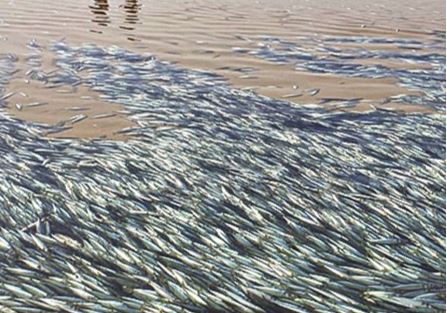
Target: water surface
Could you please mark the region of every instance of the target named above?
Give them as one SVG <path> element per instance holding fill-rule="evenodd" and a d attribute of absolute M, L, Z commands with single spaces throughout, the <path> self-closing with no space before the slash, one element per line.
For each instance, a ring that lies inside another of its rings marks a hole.
<path fill-rule="evenodd" d="M 3 0 L 0 3 L 4 9 L 0 12 L 0 52 L 17 54 L 20 72 L 15 75 L 8 88 L 12 91 L 23 91 L 24 74 L 29 68 L 25 63 L 28 52 L 26 45 L 33 38 L 42 46 L 42 70 L 49 72 L 53 69 L 54 56 L 47 48 L 51 41 L 63 39 L 70 44 L 94 43 L 103 46 L 115 45 L 141 53 L 151 53 L 159 59 L 177 63 L 186 68 L 206 70 L 221 75 L 237 88 L 252 90 L 259 94 L 300 104 L 325 102 L 329 99 L 349 100 L 362 99 L 352 110 L 369 110 L 372 106 L 394 108 L 410 111 L 432 111 L 431 107 L 412 101 L 388 101 L 393 97 L 401 95 L 421 95 L 421 90 L 399 81 L 400 71 L 405 70 L 432 72 L 434 64 L 430 60 L 409 58 L 401 55 L 419 55 L 436 54 L 443 58 L 445 43 L 445 3 L 441 1 L 412 1 L 403 3 L 383 1 L 365 4 L 357 1 L 274 1 L 227 1 L 214 4 L 204 1 L 119 1 L 101 0 L 61 1 L 55 6 L 49 1 Z M 58 135 L 90 137 L 94 136 L 93 132 L 83 131 L 77 128 L 92 129 L 93 125 L 99 133 L 113 138 L 116 129 L 132 125 L 122 117 L 117 108 L 101 101 L 98 96 L 81 88 L 61 100 L 54 90 L 44 90 L 38 86 L 28 90 L 30 102 L 49 102 L 47 106 L 16 110 L 15 103 L 20 103 L 23 99 L 13 98 L 8 105 L 11 114 L 25 120 L 54 124 L 70 115 L 64 109 L 70 104 L 56 104 L 92 96 L 96 101 L 81 101 L 82 106 L 91 108 L 89 114 L 117 113 L 114 117 L 93 123 L 87 119 L 70 131 Z M 367 70 L 374 71 L 384 66 L 395 71 L 379 75 L 350 75 L 330 68 L 322 71 L 321 66 L 333 57 L 328 49 L 338 49 L 341 54 L 352 52 L 352 58 L 342 58 L 342 66 L 368 66 Z M 311 56 L 320 68 L 316 70 L 303 56 Z M 314 89 L 320 90 L 316 95 L 305 91 Z M 369 58 L 364 57 L 364 51 L 374 53 Z M 384 53 L 393 53 L 394 57 L 382 57 Z"/>

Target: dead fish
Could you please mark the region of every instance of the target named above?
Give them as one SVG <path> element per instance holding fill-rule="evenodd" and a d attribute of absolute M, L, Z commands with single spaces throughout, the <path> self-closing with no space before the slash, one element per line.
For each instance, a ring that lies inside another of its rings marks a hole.
<path fill-rule="evenodd" d="M 290 98 L 299 97 L 303 95 L 302 93 L 294 93 L 290 94 L 287 94 L 281 97 L 284 98 Z"/>
<path fill-rule="evenodd" d="M 72 111 L 82 111 L 89 110 L 89 108 L 81 107 L 70 107 L 65 110 Z"/>
<path fill-rule="evenodd" d="M 304 90 L 311 96 L 314 96 L 318 94 L 320 90 L 321 89 L 315 88 L 313 89 L 308 89 Z"/>
<path fill-rule="evenodd" d="M 10 92 L 4 95 L 5 96 L 0 97 L 0 100 L 5 100 L 11 97 L 16 93 L 14 92 Z"/>
<path fill-rule="evenodd" d="M 116 113 L 107 113 L 103 114 L 100 114 L 92 116 L 91 119 L 99 119 L 111 117 L 116 116 Z"/>
<path fill-rule="evenodd" d="M 74 124 L 79 122 L 87 118 L 87 115 L 83 114 L 78 114 L 80 115 L 76 115 L 69 118 L 66 122 L 67 123 Z"/>
<path fill-rule="evenodd" d="M 332 111 L 317 105 L 301 106 L 233 88 L 214 73 L 190 70 L 115 46 L 106 48 L 88 44 L 77 47 L 64 42 L 54 42 L 49 48 L 57 60 L 58 71 L 47 76 L 49 83 L 71 85 L 82 72 L 86 86 L 109 101 L 123 105 L 123 112 L 136 124 L 122 130 L 127 140 L 67 138 L 45 138 L 48 134 L 68 129 L 69 121 L 51 125 L 23 121 L 0 113 L 0 311 L 40 312 L 45 311 L 82 312 L 212 312 L 263 313 L 275 311 L 306 312 L 437 312 L 445 308 L 445 238 L 439 234 L 445 234 L 445 141 L 445 118 L 443 114 L 402 114 L 381 110 L 360 113 Z M 265 37 L 263 49 L 270 45 L 265 55 L 276 53 L 274 47 L 284 45 L 283 61 L 297 48 L 296 57 L 303 57 L 303 50 L 280 38 Z M 10 56 L 0 54 L 0 98 L 4 93 L 16 61 Z M 441 102 L 444 80 L 438 78 L 436 92 L 431 78 L 427 78 L 422 89 L 435 101 Z M 33 54 L 29 67 L 37 67 L 45 48 L 32 41 L 30 48 Z M 382 39 L 339 37 L 336 42 L 360 43 L 368 46 Z M 428 101 L 424 93 L 411 101 Z M 336 105 L 344 105 L 350 101 L 332 101 Z M 408 99 L 401 95 L 391 101 Z M 413 83 L 419 74 L 410 74 Z M 351 68 L 343 68 L 338 70 L 356 72 Z M 229 69 L 245 73 L 243 68 Z"/>
<path fill-rule="evenodd" d="M 63 94 L 71 93 L 74 91 L 70 89 L 71 90 L 67 89 L 59 89 L 55 91 L 58 93 L 65 93 Z"/>
<path fill-rule="evenodd" d="M 33 103 L 22 104 L 22 107 L 26 107 L 27 108 L 32 107 L 36 107 L 45 105 L 49 104 L 46 102 L 31 102 Z"/>
<path fill-rule="evenodd" d="M 255 79 L 259 78 L 257 76 L 249 75 L 243 75 L 239 76 L 239 78 L 244 79 Z"/>

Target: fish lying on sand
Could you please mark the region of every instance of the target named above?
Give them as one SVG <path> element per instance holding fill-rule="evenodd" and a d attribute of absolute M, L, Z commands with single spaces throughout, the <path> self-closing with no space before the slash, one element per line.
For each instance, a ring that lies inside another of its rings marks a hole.
<path fill-rule="evenodd" d="M 371 37 L 363 36 L 328 36 L 324 39 L 312 38 L 300 38 L 300 44 L 269 36 L 260 37 L 256 48 L 245 50 L 233 50 L 233 52 L 252 55 L 279 64 L 294 64 L 296 71 L 335 75 L 343 77 L 378 78 L 395 78 L 401 86 L 421 92 L 423 96 L 404 96 L 393 101 L 418 105 L 445 111 L 445 54 L 435 52 L 431 53 L 423 52 L 423 49 L 432 50 L 445 49 L 445 33 L 441 34 L 433 31 L 429 40 L 421 41 L 412 39 Z M 399 68 L 392 68 L 382 64 L 374 65 L 368 65 L 357 63 L 363 60 L 374 60 L 380 63 L 384 61 L 394 61 L 399 64 L 404 64 Z M 405 69 L 405 63 L 422 65 L 420 69 Z M 336 48 L 345 44 L 359 44 L 363 47 Z M 315 96 L 320 89 L 314 88 L 309 90 L 310 95 Z M 386 46 L 390 49 L 382 49 Z M 377 48 L 378 44 L 381 49 Z"/>
<path fill-rule="evenodd" d="M 103 48 L 92 45 L 73 47 L 63 42 L 51 45 L 59 71 L 42 75 L 38 58 L 44 49 L 33 42 L 31 68 L 35 73 L 28 78 L 45 81 L 47 86 L 63 84 L 68 86 L 79 81 L 78 71 L 84 69 L 83 83 L 109 100 L 126 106 L 127 115 L 139 123 L 126 132 L 132 139 L 125 142 L 104 140 L 50 139 L 41 136 L 54 128 L 13 119 L 5 113 L 6 95 L 0 94 L 0 190 L 0 312 L 294 312 L 440 312 L 445 310 L 445 120 L 443 114 L 403 114 L 378 110 L 368 113 L 329 112 L 320 107 L 298 107 L 289 103 L 230 88 L 220 77 L 210 73 L 182 69 L 148 55 L 140 55 L 115 47 Z M 0 93 L 7 83 L 17 61 L 12 55 L 0 55 Z M 158 131 L 150 125 L 166 125 L 166 130 Z"/>

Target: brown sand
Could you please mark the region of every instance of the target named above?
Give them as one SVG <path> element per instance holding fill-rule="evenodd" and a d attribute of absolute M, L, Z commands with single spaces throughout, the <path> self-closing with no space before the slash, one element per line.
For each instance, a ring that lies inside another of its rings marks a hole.
<path fill-rule="evenodd" d="M 126 137 L 115 133 L 117 130 L 134 125 L 123 114 L 119 112 L 122 108 L 119 104 L 102 102 L 98 94 L 85 87 L 80 86 L 74 90 L 66 88 L 47 88 L 43 85 L 32 81 L 27 84 L 23 79 L 14 79 L 11 83 L 8 92 L 16 92 L 12 97 L 8 99 L 8 108 L 10 113 L 20 119 L 41 123 L 54 124 L 64 121 L 68 121 L 71 117 L 82 114 L 87 116 L 87 118 L 79 122 L 72 125 L 68 122 L 66 126 L 73 127 L 61 133 L 50 134 L 50 137 L 77 137 L 90 138 L 99 137 L 119 139 Z M 44 104 L 32 107 L 25 107 L 30 103 L 42 103 Z M 111 117 L 102 118 L 103 114 L 107 116 L 110 114 L 115 114 Z"/>
<path fill-rule="evenodd" d="M 323 98 L 362 98 L 370 100 L 377 105 L 385 98 L 396 95 L 415 93 L 398 86 L 392 79 L 369 79 L 349 78 L 298 72 L 290 65 L 277 65 L 251 56 L 232 53 L 232 47 L 254 48 L 256 37 L 263 35 L 275 36 L 298 43 L 302 35 L 320 38 L 324 36 L 372 36 L 429 40 L 432 30 L 445 31 L 445 0 L 371 1 L 289 0 L 269 1 L 227 0 L 216 3 L 202 0 L 192 1 L 168 0 L 151 1 L 81 0 L 75 1 L 61 0 L 57 2 L 42 0 L 0 0 L 0 41 L 0 53 L 16 53 L 21 59 L 22 72 L 17 73 L 7 90 L 26 93 L 30 98 L 25 100 L 31 102 L 39 101 L 49 103 L 42 106 L 17 110 L 15 103 L 26 102 L 17 95 L 9 99 L 9 112 L 21 119 L 51 124 L 55 124 L 77 114 L 86 114 L 89 118 L 73 125 L 72 129 L 52 136 L 90 138 L 104 136 L 108 138 L 121 139 L 115 132 L 133 124 L 121 114 L 116 112 L 124 109 L 118 105 L 102 101 L 97 94 L 82 87 L 68 93 L 25 83 L 23 73 L 26 69 L 22 60 L 28 52 L 25 45 L 32 38 L 36 38 L 40 44 L 47 45 L 50 41 L 63 38 L 71 44 L 94 43 L 101 45 L 118 45 L 137 52 L 149 52 L 164 60 L 175 62 L 185 67 L 213 71 L 221 75 L 237 88 L 249 88 L 260 94 L 281 99 L 286 95 L 303 92 L 303 96 L 286 99 L 298 103 L 317 103 Z M 248 74 L 222 69 L 222 67 L 254 67 L 256 71 Z M 398 63 L 394 61 L 387 65 L 402 68 L 419 68 L 415 64 Z M 43 68 L 46 72 L 52 70 L 51 54 L 47 54 Z M 116 113 L 113 117 L 101 119 L 91 119 L 95 114 Z M 83 106 L 89 110 L 74 113 L 66 109 L 74 106 Z M 320 92 L 312 97 L 303 91 L 308 88 L 319 88 Z M 391 49 L 385 45 L 361 45 L 367 49 Z M 426 109 L 413 106 L 401 106 L 406 111 L 426 111 Z M 368 109 L 369 105 L 362 104 L 356 110 Z M 362 60 L 363 64 L 373 64 L 371 60 Z M 343 47 L 356 47 L 351 44 Z"/>

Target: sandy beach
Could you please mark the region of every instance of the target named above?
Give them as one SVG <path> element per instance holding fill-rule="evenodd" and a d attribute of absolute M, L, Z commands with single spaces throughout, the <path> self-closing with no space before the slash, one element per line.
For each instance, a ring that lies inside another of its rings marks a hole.
<path fill-rule="evenodd" d="M 442 31 L 445 27 L 445 4 L 441 1 L 411 1 L 406 3 L 381 1 L 365 5 L 354 1 L 274 1 L 226 1 L 215 6 L 205 1 L 158 1 L 147 4 L 136 1 L 81 1 L 74 3 L 64 0 L 55 6 L 50 2 L 42 1 L 15 0 L 1 3 L 6 8 L 0 12 L 0 53 L 13 53 L 19 57 L 19 71 L 14 76 L 7 88 L 7 92 L 26 91 L 26 100 L 17 95 L 8 101 L 9 113 L 20 119 L 53 125 L 73 115 L 69 107 L 82 106 L 88 118 L 78 123 L 68 130 L 51 136 L 92 138 L 104 136 L 108 138 L 124 139 L 115 132 L 134 125 L 119 112 L 122 107 L 102 101 L 94 92 L 82 88 L 72 91 L 42 88 L 26 85 L 26 43 L 34 39 L 43 47 L 47 47 L 52 41 L 62 39 L 71 44 L 93 43 L 101 46 L 116 45 L 136 52 L 153 54 L 160 59 L 175 63 L 185 68 L 209 71 L 222 76 L 234 87 L 253 91 L 259 94 L 300 104 L 318 103 L 325 99 L 365 99 L 364 103 L 358 105 L 350 110 L 369 110 L 370 106 L 399 109 L 409 112 L 431 112 L 429 108 L 412 104 L 387 103 L 386 98 L 404 94 L 413 95 L 418 93 L 399 84 L 395 78 L 366 78 L 308 72 L 294 68 L 294 64 L 280 64 L 248 54 L 234 53 L 257 48 L 265 37 L 273 37 L 290 42 L 311 53 L 323 54 L 318 50 L 323 38 L 338 36 L 416 40 L 427 43 L 433 40 L 433 31 Z M 379 65 L 397 69 L 422 69 L 425 65 L 421 63 L 409 63 L 402 59 L 353 59 L 346 62 L 367 65 Z M 397 53 L 408 53 L 408 47 L 379 43 L 358 43 L 334 43 L 332 47 L 343 49 L 361 48 L 370 51 L 391 51 Z M 53 68 L 54 56 L 44 48 L 42 70 L 49 73 Z M 15 104 L 25 102 L 43 102 L 45 106 L 28 108 L 19 110 Z M 417 48 L 418 53 L 444 53 L 444 46 L 433 49 Z M 318 94 L 310 95 L 303 90 L 318 89 Z M 111 115 L 100 119 L 90 119 L 97 114 Z M 245 74 L 237 69 L 250 69 Z"/>
<path fill-rule="evenodd" d="M 291 0 L 225 0 L 221 1 L 139 0 L 0 0 L 0 313 L 363 313 L 437 313 L 446 311 L 446 60 L 445 1 Z"/>

